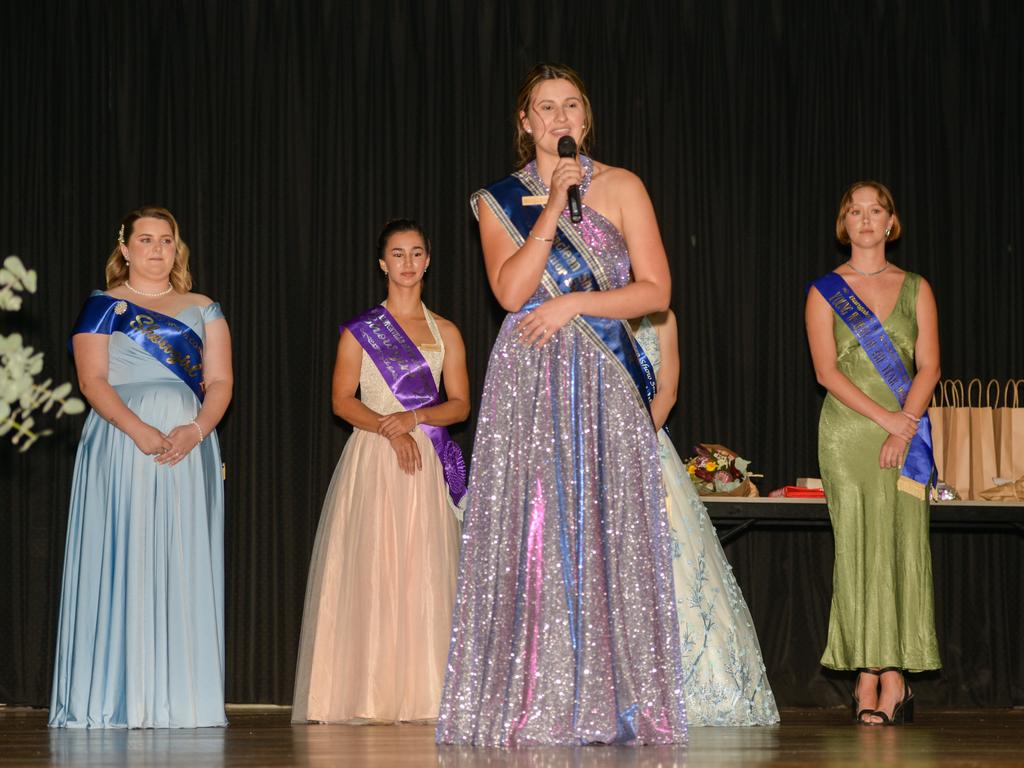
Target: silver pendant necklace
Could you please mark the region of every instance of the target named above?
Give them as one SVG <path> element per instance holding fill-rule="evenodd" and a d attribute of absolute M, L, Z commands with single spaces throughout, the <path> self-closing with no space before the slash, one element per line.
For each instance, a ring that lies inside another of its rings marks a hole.
<path fill-rule="evenodd" d="M 152 292 L 139 290 L 135 288 L 127 281 L 124 282 L 125 286 L 134 293 L 141 296 L 152 297 L 161 297 L 170 293 L 173 289 L 173 285 L 169 283 L 167 288 L 161 291 Z"/>
<path fill-rule="evenodd" d="M 852 265 L 851 260 L 846 263 L 854 272 L 862 276 L 869 277 L 875 276 L 884 272 L 892 265 L 886 261 L 885 265 L 882 268 L 872 272 L 865 272 L 858 269 Z"/>

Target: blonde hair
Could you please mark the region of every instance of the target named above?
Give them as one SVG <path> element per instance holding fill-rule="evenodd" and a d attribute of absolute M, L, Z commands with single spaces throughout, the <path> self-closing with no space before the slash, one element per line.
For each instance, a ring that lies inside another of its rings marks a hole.
<path fill-rule="evenodd" d="M 853 195 L 857 190 L 867 187 L 872 188 L 876 191 L 879 204 L 894 218 L 891 227 L 886 237 L 887 242 L 893 242 L 901 236 L 901 227 L 899 218 L 896 214 L 894 199 L 890 190 L 880 182 L 871 180 L 857 181 L 849 187 L 843 195 L 840 201 L 836 220 L 835 231 L 836 236 L 840 243 L 847 245 L 851 243 L 845 224 L 845 217 L 852 204 Z"/>
<path fill-rule="evenodd" d="M 169 277 L 170 284 L 178 293 L 188 293 L 192 287 L 192 278 L 188 267 L 189 255 L 189 248 L 181 238 L 178 224 L 171 212 L 164 208 L 155 206 L 145 206 L 128 213 L 122 220 L 117 243 L 108 258 L 105 266 L 106 286 L 108 290 L 125 283 L 128 278 L 129 268 L 121 249 L 130 239 L 136 221 L 141 218 L 153 218 L 163 220 L 170 225 L 175 243 L 175 258 Z"/>
<path fill-rule="evenodd" d="M 584 108 L 585 124 L 578 151 L 583 155 L 589 152 L 588 140 L 593 131 L 593 115 L 591 105 L 580 75 L 568 66 L 551 63 L 542 63 L 535 66 L 525 77 L 517 95 L 514 121 L 516 129 L 514 144 L 517 156 L 517 167 L 523 167 L 535 157 L 535 145 L 532 136 L 523 129 L 522 116 L 529 113 L 534 90 L 544 81 L 558 79 L 568 80 L 579 91 Z"/>

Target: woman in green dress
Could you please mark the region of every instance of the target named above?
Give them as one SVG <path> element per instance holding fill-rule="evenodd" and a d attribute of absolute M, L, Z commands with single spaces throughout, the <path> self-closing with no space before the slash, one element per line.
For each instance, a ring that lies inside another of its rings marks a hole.
<path fill-rule="evenodd" d="M 867 181 L 851 185 L 841 200 L 836 222 L 836 237 L 852 250 L 848 261 L 813 283 L 806 304 L 806 328 L 817 379 L 828 391 L 819 421 L 819 462 L 835 538 L 833 588 L 827 646 L 820 663 L 832 669 L 859 670 L 853 704 L 856 721 L 870 726 L 912 721 L 913 697 L 903 673 L 940 668 L 934 622 L 927 488 L 932 469 L 927 407 L 940 375 L 936 303 L 931 288 L 921 276 L 903 270 L 886 259 L 886 245 L 901 235 L 891 192 L 879 182 Z"/>

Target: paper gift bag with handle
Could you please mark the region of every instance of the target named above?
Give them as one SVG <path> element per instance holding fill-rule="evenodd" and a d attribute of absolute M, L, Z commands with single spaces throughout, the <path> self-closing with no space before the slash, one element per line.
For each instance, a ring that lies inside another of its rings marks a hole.
<path fill-rule="evenodd" d="M 981 492 L 981 498 L 990 501 L 1024 501 L 1024 475 L 1015 481 L 987 489 Z"/>
<path fill-rule="evenodd" d="M 933 447 L 933 454 L 939 482 L 945 482 L 945 447 L 946 432 L 945 428 L 948 409 L 943 390 L 943 382 L 939 382 L 933 395 L 932 403 L 927 412 L 930 422 Z"/>
<path fill-rule="evenodd" d="M 965 500 L 969 498 L 971 475 L 971 442 L 969 413 L 965 403 L 965 394 L 962 382 L 957 379 L 943 381 L 943 391 L 946 404 L 945 423 L 945 431 L 944 472 L 942 476 L 945 483 L 956 490 L 959 497 Z"/>
<path fill-rule="evenodd" d="M 981 498 L 981 492 L 993 486 L 997 471 L 995 447 L 994 410 L 990 396 L 994 383 L 997 401 L 1000 389 L 997 382 L 993 380 L 989 382 L 988 391 L 984 389 L 981 379 L 975 378 L 968 383 L 967 395 L 970 431 L 970 482 L 969 495 L 961 498 L 976 500 Z"/>
<path fill-rule="evenodd" d="M 995 433 L 998 477 L 1008 480 L 1015 480 L 1024 476 L 1024 401 L 1021 397 L 1021 390 L 1024 386 L 1024 379 L 1011 379 L 1004 384 L 1002 406 L 995 409 Z"/>

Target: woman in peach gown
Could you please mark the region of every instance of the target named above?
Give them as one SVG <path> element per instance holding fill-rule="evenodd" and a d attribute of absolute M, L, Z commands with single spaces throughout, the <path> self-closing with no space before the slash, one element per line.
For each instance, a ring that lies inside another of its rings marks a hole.
<path fill-rule="evenodd" d="M 387 300 L 342 325 L 332 389 L 333 411 L 355 428 L 339 460 L 325 500 L 313 552 L 305 602 L 292 716 L 293 722 L 385 723 L 436 720 L 444 678 L 459 549 L 459 507 L 465 496 L 465 472 L 461 454 L 444 427 L 465 420 L 470 409 L 464 345 L 456 325 L 428 311 L 421 301 L 423 276 L 430 262 L 429 241 L 415 221 L 398 220 L 387 223 L 378 240 L 379 265 L 388 282 Z M 448 400 L 438 395 L 442 376 Z"/>

